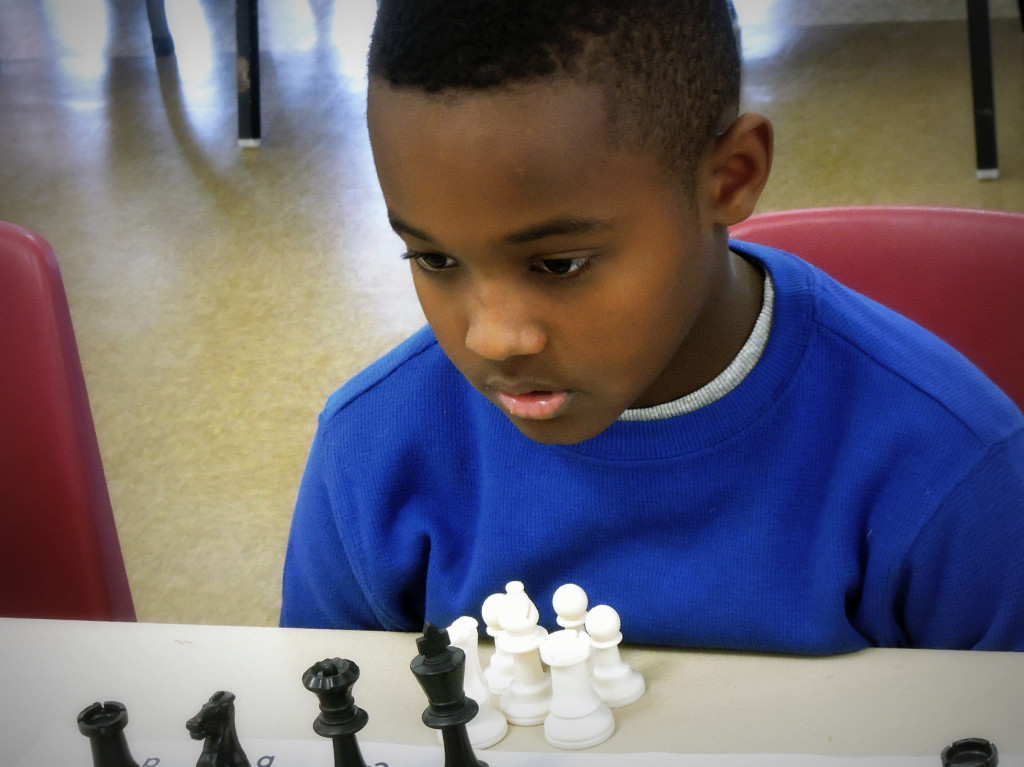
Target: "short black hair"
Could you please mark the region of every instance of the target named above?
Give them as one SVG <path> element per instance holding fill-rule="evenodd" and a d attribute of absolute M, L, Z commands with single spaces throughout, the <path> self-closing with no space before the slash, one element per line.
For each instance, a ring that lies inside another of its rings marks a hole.
<path fill-rule="evenodd" d="M 729 0 L 380 0 L 369 52 L 369 75 L 399 87 L 410 87 L 437 94 L 505 88 L 563 75 L 598 84 L 603 90 L 614 141 L 657 153 L 665 169 L 678 180 L 692 180 L 700 158 L 739 106 L 741 61 Z"/>

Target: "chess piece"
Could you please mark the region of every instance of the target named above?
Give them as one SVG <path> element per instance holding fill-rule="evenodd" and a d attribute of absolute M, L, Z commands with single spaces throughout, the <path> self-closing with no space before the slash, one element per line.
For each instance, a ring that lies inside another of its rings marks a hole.
<path fill-rule="evenodd" d="M 466 696 L 464 691 L 465 653 L 457 647 L 450 647 L 448 634 L 429 623 L 425 626 L 423 635 L 416 640 L 419 654 L 412 660 L 411 669 L 428 698 L 429 704 L 421 717 L 427 726 L 441 731 L 444 747 L 445 767 L 488 767 L 476 758 L 466 727 L 478 711 L 478 704 Z"/>
<path fill-rule="evenodd" d="M 945 748 L 941 754 L 942 767 L 996 767 L 999 763 L 998 751 L 994 743 L 981 738 L 967 738 L 955 742 Z"/>
<path fill-rule="evenodd" d="M 573 629 L 583 631 L 588 605 L 588 596 L 580 586 L 569 583 L 561 586 L 553 593 L 552 604 L 555 611 L 557 624 L 564 629 Z"/>
<path fill-rule="evenodd" d="M 553 593 L 552 605 L 556 613 L 556 623 L 564 629 L 574 629 L 580 632 L 585 631 L 585 622 L 589 600 L 585 591 L 579 585 L 569 583 L 561 586 Z M 593 671 L 595 657 L 592 652 L 587 661 L 589 671 Z"/>
<path fill-rule="evenodd" d="M 213 694 L 196 715 L 187 721 L 186 726 L 192 738 L 196 740 L 204 740 L 203 750 L 195 767 L 251 767 L 238 739 L 235 724 L 234 693 L 221 691 Z"/>
<path fill-rule="evenodd" d="M 598 605 L 589 611 L 585 624 L 595 655 L 592 678 L 593 685 L 605 704 L 613 708 L 624 706 L 637 701 L 645 693 L 645 683 L 642 675 L 633 669 L 621 658 L 618 647 L 622 640 L 620 617 L 614 609 L 607 605 Z"/>
<path fill-rule="evenodd" d="M 479 709 L 477 715 L 466 725 L 471 743 L 476 748 L 488 748 L 503 739 L 507 733 L 508 727 L 505 717 L 496 706 L 496 701 L 484 677 L 479 657 L 478 644 L 478 622 L 472 617 L 464 616 L 457 619 L 447 630 L 451 645 L 462 650 L 466 656 L 464 690 L 466 695 L 477 703 Z"/>
<path fill-rule="evenodd" d="M 506 586 L 506 598 L 502 606 L 500 621 L 503 631 L 496 639 L 497 646 L 513 658 L 513 678 L 508 688 L 500 697 L 499 706 L 510 724 L 529 726 L 542 724 L 548 715 L 551 695 L 551 681 L 541 664 L 539 649 L 540 642 L 547 634 L 547 630 L 538 625 L 539 615 L 536 607 L 526 594 L 522 582 L 514 581 Z"/>
<path fill-rule="evenodd" d="M 90 738 L 90 742 L 94 767 L 139 767 L 130 753 L 124 732 L 128 722 L 126 707 L 121 702 L 110 701 L 103 703 L 94 703 L 82 711 L 77 719 L 80 732 Z"/>
<path fill-rule="evenodd" d="M 574 629 L 565 629 L 549 635 L 540 644 L 541 659 L 551 667 L 552 693 L 549 713 L 544 722 L 545 739 L 554 747 L 571 750 L 589 748 L 605 741 L 615 732 L 615 722 L 609 707 L 603 702 L 591 682 L 590 666 L 591 642 L 588 636 Z"/>
<path fill-rule="evenodd" d="M 500 613 L 506 598 L 506 593 L 497 593 L 491 595 L 484 600 L 481 610 L 486 632 L 494 641 L 495 647 L 484 675 L 489 688 L 493 694 L 499 698 L 508 689 L 513 677 L 513 659 L 498 646 L 498 637 L 504 633 L 500 624 Z"/>
<path fill-rule="evenodd" d="M 354 662 L 339 658 L 320 661 L 303 673 L 302 681 L 305 688 L 317 695 L 321 712 L 313 722 L 313 730 L 317 735 L 333 738 L 334 762 L 335 767 L 367 767 L 355 736 L 368 722 L 368 715 L 364 710 L 356 706 L 351 691 L 359 676 L 359 668 Z"/>

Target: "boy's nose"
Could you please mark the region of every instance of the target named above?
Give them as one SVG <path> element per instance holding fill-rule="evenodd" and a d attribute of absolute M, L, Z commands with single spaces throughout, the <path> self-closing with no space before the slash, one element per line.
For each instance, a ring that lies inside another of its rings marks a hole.
<path fill-rule="evenodd" d="M 538 354 L 546 345 L 546 335 L 540 325 L 512 302 L 505 300 L 477 301 L 470 314 L 465 342 L 467 349 L 487 359 L 501 361 L 517 356 Z"/>

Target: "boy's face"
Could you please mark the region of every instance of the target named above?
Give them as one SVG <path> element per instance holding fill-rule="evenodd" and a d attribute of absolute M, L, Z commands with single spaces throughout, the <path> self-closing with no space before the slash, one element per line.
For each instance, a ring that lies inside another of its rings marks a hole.
<path fill-rule="evenodd" d="M 371 83 L 367 114 L 374 158 L 392 225 L 408 248 L 417 296 L 442 348 L 462 374 L 529 438 L 546 443 L 575 443 L 602 433 L 626 408 L 649 406 L 675 399 L 703 385 L 726 366 L 738 347 L 717 337 L 716 326 L 730 305 L 734 267 L 725 249 L 724 228 L 715 229 L 692 194 L 670 184 L 653 156 L 610 146 L 599 89 L 559 80 L 498 93 L 468 93 L 446 101 L 414 89 Z M 422 391 L 410 396 L 443 397 L 443 392 Z"/>

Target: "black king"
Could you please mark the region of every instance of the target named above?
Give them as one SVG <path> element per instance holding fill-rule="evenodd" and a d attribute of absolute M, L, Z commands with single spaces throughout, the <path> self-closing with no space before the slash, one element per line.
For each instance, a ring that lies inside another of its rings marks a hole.
<path fill-rule="evenodd" d="M 466 696 L 464 690 L 465 664 L 465 654 L 460 648 L 451 646 L 447 632 L 427 622 L 422 636 L 417 639 L 417 647 L 420 653 L 411 663 L 411 669 L 430 702 L 422 716 L 423 721 L 428 727 L 441 730 L 445 759 L 445 767 L 487 767 L 486 763 L 477 759 L 469 739 L 466 726 L 478 713 L 478 704 Z"/>

